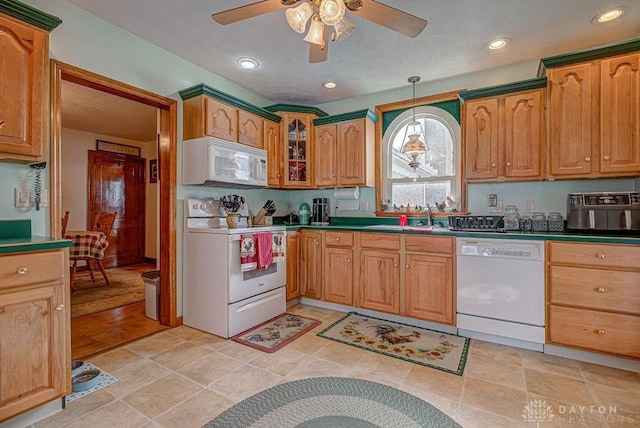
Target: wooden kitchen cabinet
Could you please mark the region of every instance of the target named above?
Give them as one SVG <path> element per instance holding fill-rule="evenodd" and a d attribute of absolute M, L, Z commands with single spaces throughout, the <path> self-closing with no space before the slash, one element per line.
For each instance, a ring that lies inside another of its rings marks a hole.
<path fill-rule="evenodd" d="M 310 188 L 312 185 L 312 173 L 313 161 L 312 157 L 313 149 L 313 140 L 312 115 L 303 113 L 286 113 L 281 113 L 283 117 L 283 138 L 285 143 L 283 149 L 284 160 L 283 183 L 283 188 Z"/>
<path fill-rule="evenodd" d="M 309 230 L 302 230 L 300 237 L 300 270 L 299 274 L 300 286 L 300 292 L 302 296 L 320 300 L 323 298 L 322 291 L 322 232 Z"/>
<path fill-rule="evenodd" d="M 15 11 L 12 16 L 0 13 L 0 82 L 2 82 L 2 97 L 0 101 L 0 159 L 28 163 L 46 160 L 47 103 L 49 40 L 49 31 L 56 27 L 62 21 L 24 5 L 25 15 Z M 26 18 L 31 23 L 25 23 Z"/>
<path fill-rule="evenodd" d="M 323 269 L 323 300 L 346 305 L 353 305 L 354 274 L 355 272 L 354 263 L 354 233 L 350 232 L 342 232 L 326 231 L 324 235 Z"/>
<path fill-rule="evenodd" d="M 71 393 L 70 322 L 70 306 L 68 272 L 68 249 L 25 253 L 14 253 L 0 256 L 0 336 L 2 340 L 0 351 L 0 422 L 65 395 Z"/>
<path fill-rule="evenodd" d="M 554 344 L 567 346 L 626 357 L 640 358 L 640 296 L 637 289 L 640 282 L 640 268 L 637 263 L 640 258 L 640 247 L 631 245 L 593 244 L 558 242 L 547 242 L 547 342 Z"/>
<path fill-rule="evenodd" d="M 520 91 L 504 94 L 504 89 L 500 87 L 464 92 L 460 95 L 465 101 L 463 105 L 463 123 L 465 171 L 465 177 L 469 182 L 538 180 L 543 176 L 544 130 L 544 86 L 546 82 L 544 78 L 519 83 L 515 85 Z M 487 93 L 499 93 L 486 98 Z M 485 97 L 477 99 L 480 95 Z"/>
<path fill-rule="evenodd" d="M 401 291 L 400 264 L 401 235 L 363 232 L 360 236 L 359 269 L 359 280 L 358 303 L 360 307 L 383 312 L 398 314 L 400 310 L 400 295 Z"/>
<path fill-rule="evenodd" d="M 243 144 L 261 149 L 264 147 L 263 136 L 263 119 L 255 114 L 239 109 L 238 112 L 238 121 L 237 142 Z"/>
<path fill-rule="evenodd" d="M 315 126 L 314 130 L 315 136 L 315 179 L 314 183 L 316 187 L 336 187 L 373 186 L 375 181 L 374 170 L 374 123 L 368 116 L 334 123 L 329 123 Z M 335 120 L 335 116 L 315 119 L 314 124 Z"/>
<path fill-rule="evenodd" d="M 301 295 L 300 290 L 299 272 L 300 264 L 300 231 L 288 231 L 286 237 L 286 301 L 299 297 Z"/>
<path fill-rule="evenodd" d="M 267 186 L 273 188 L 280 188 L 283 184 L 283 176 L 282 172 L 283 164 L 283 160 L 282 143 L 280 129 L 280 124 L 267 120 L 263 120 L 263 134 L 264 148 L 267 153 Z"/>
<path fill-rule="evenodd" d="M 405 239 L 405 253 L 404 314 L 411 317 L 450 325 L 454 324 L 454 311 L 455 288 L 453 279 L 454 271 L 454 238 L 446 237 L 432 237 L 408 235 Z"/>

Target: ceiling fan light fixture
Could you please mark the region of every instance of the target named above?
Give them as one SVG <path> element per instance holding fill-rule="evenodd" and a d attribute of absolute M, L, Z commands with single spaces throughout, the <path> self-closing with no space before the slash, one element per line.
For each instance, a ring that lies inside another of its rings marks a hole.
<path fill-rule="evenodd" d="M 325 26 L 316 13 L 313 17 L 309 30 L 307 34 L 303 40 L 309 43 L 316 44 L 324 48 L 324 28 Z"/>
<path fill-rule="evenodd" d="M 347 19 L 346 14 L 339 22 L 334 25 L 334 30 L 333 41 L 340 41 L 344 40 L 355 30 L 356 26 Z"/>
<path fill-rule="evenodd" d="M 323 22 L 328 25 L 334 25 L 338 23 L 343 17 L 345 13 L 345 6 L 343 0 L 322 0 L 319 5 L 319 11 L 320 17 Z"/>
<path fill-rule="evenodd" d="M 299 33 L 303 33 L 305 31 L 307 23 L 313 14 L 313 7 L 309 2 L 305 1 L 298 6 L 293 8 L 288 9 L 285 13 L 286 19 L 291 28 L 295 31 Z"/>

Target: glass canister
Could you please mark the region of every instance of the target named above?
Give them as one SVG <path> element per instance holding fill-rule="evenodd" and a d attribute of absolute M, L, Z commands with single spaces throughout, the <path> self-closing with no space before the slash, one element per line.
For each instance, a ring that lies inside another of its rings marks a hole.
<path fill-rule="evenodd" d="M 542 212 L 534 212 L 532 215 L 532 227 L 533 231 L 548 231 L 548 226 L 546 217 L 544 213 Z"/>
<path fill-rule="evenodd" d="M 558 232 L 564 231 L 564 221 L 561 214 L 558 212 L 550 212 L 548 216 L 548 229 L 549 231 Z"/>
<path fill-rule="evenodd" d="M 505 230 L 520 230 L 519 220 L 520 216 L 518 212 L 518 209 L 516 205 L 508 205 L 505 207 L 504 226 Z"/>
<path fill-rule="evenodd" d="M 520 219 L 520 230 L 524 232 L 528 232 L 532 230 L 532 221 L 530 217 L 528 216 L 522 216 Z"/>

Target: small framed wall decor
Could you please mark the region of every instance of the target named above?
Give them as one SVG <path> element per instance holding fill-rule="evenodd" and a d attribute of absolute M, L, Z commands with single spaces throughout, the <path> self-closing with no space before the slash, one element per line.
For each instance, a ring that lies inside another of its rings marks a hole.
<path fill-rule="evenodd" d="M 141 155 L 141 151 L 140 147 L 133 146 L 116 143 L 106 141 L 102 140 L 96 140 L 96 149 L 99 151 L 104 151 L 111 152 L 140 157 Z"/>
<path fill-rule="evenodd" d="M 157 183 L 158 179 L 158 164 L 157 159 L 151 159 L 153 160 L 149 160 L 149 171 L 150 183 Z"/>

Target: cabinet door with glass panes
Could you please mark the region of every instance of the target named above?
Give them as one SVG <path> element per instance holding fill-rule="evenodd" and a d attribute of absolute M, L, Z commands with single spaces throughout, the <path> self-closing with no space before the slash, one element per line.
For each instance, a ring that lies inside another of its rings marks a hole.
<path fill-rule="evenodd" d="M 306 188 L 311 187 L 312 167 L 311 159 L 312 147 L 312 122 L 313 116 L 308 114 L 288 113 L 283 113 L 284 132 L 283 139 L 285 144 L 284 151 L 284 187 Z"/>

